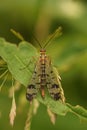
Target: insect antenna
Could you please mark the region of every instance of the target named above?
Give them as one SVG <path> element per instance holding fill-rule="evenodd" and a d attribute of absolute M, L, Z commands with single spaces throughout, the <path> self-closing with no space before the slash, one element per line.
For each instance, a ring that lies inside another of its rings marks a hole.
<path fill-rule="evenodd" d="M 40 48 L 43 48 L 40 42 L 35 36 L 33 33 L 32 35 L 34 39 L 38 44 Z"/>
<path fill-rule="evenodd" d="M 49 36 L 48 37 L 44 46 L 43 45 L 44 50 L 51 42 L 51 41 L 62 34 L 61 29 L 62 31 L 62 27 L 60 25 L 60 28 L 59 26 L 57 30 L 56 28 L 56 31 L 52 34 Z"/>
<path fill-rule="evenodd" d="M 51 42 L 51 41 L 62 34 L 61 29 L 62 31 L 62 27 L 60 25 L 60 28 L 59 26 L 57 30 L 56 28 L 56 30 L 53 34 L 49 35 L 45 43 L 44 45 L 43 43 L 43 47 L 40 42 L 37 38 L 36 38 L 34 34 L 32 32 L 32 35 L 34 39 L 38 44 L 41 49 L 45 49 Z"/>

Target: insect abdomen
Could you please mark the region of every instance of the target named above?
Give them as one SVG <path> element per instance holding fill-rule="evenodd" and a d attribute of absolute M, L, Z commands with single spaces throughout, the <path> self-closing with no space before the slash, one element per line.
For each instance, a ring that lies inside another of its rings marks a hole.
<path fill-rule="evenodd" d="M 41 50 L 40 57 L 40 86 L 41 94 L 44 99 L 45 95 L 45 90 L 44 92 L 46 85 L 46 70 L 45 72 L 46 68 L 46 57 L 45 50 Z"/>

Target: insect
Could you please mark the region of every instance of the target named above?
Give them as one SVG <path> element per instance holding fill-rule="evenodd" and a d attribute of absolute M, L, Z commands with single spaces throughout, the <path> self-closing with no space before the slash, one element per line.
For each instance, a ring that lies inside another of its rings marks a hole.
<path fill-rule="evenodd" d="M 49 42 L 55 37 L 56 33 L 59 33 L 60 31 L 59 27 L 54 34 L 49 37 L 47 42 L 45 43 L 43 47 L 42 46 L 39 41 L 37 41 L 41 49 L 40 50 L 40 54 L 35 66 L 34 72 L 33 72 L 31 80 L 27 88 L 26 97 L 28 101 L 29 99 L 30 103 L 36 96 L 39 90 L 43 99 L 45 98 L 45 90 L 47 89 L 50 95 L 53 99 L 57 101 L 57 100 L 61 100 L 63 103 L 65 100 L 64 93 L 62 88 L 61 85 L 60 81 L 61 79 L 59 75 L 60 74 L 56 74 L 55 69 L 52 64 L 51 61 L 51 60 L 46 54 L 46 49 L 45 49 Z"/>

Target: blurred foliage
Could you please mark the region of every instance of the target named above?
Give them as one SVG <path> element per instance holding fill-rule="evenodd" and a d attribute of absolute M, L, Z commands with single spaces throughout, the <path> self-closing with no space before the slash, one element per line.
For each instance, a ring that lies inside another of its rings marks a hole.
<path fill-rule="evenodd" d="M 63 29 L 63 34 L 60 38 L 56 38 L 54 42 L 47 47 L 47 52 L 48 54 L 52 59 L 54 66 L 58 67 L 58 69 L 61 75 L 62 79 L 62 85 L 65 92 L 66 101 L 74 105 L 78 104 L 87 108 L 87 68 L 87 54 L 86 50 L 87 44 L 87 30 L 86 26 L 87 20 L 87 1 L 85 0 L 31 0 L 21 0 L 17 1 L 17 0 L 13 1 L 9 0 L 1 0 L 0 3 L 0 37 L 3 37 L 8 41 L 15 43 L 19 43 L 19 39 L 16 38 L 10 31 L 11 28 L 15 30 L 23 35 L 24 39 L 30 42 L 38 49 L 38 46 L 32 36 L 33 33 L 40 41 L 42 43 L 47 36 L 51 33 L 57 28 L 61 25 Z M 25 95 L 26 91 L 24 87 L 21 87 L 15 94 L 17 106 L 17 115 L 15 121 L 14 127 L 12 128 L 11 127 L 8 120 L 11 106 L 11 99 L 9 99 L 8 95 L 10 86 L 11 88 L 11 83 L 8 81 L 12 78 L 9 75 L 9 80 L 5 83 L 0 94 L 0 128 L 1 130 L 5 129 L 13 129 L 14 130 L 19 129 L 23 130 L 25 125 L 25 121 L 27 117 L 27 115 L 29 105 L 27 101 L 26 103 Z M 33 118 L 31 128 L 31 130 L 38 129 L 43 129 L 41 130 L 47 129 L 54 130 L 61 129 L 59 130 L 65 129 L 70 130 L 74 129 L 85 130 L 87 129 L 87 122 L 85 123 L 80 123 L 78 119 L 73 114 L 69 113 L 64 117 L 58 116 L 55 126 L 53 126 L 50 122 L 49 118 L 47 115 L 46 108 L 42 105 L 40 105 L 40 106 L 37 113 Z M 81 51 L 81 50 L 85 47 L 85 51 Z M 77 52 L 82 52 L 78 54 Z M 61 67 L 61 63 L 63 63 L 62 65 Z M 0 79 L 0 83 L 2 82 Z M 65 58 L 68 57 L 67 59 Z M 63 59 L 62 61 L 60 60 Z"/>

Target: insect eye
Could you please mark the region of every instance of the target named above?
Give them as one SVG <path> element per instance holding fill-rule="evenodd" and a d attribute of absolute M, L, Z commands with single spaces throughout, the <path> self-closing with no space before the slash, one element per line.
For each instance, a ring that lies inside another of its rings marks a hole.
<path fill-rule="evenodd" d="M 53 83 L 52 88 L 59 88 L 59 85 L 58 84 L 54 84 Z"/>

